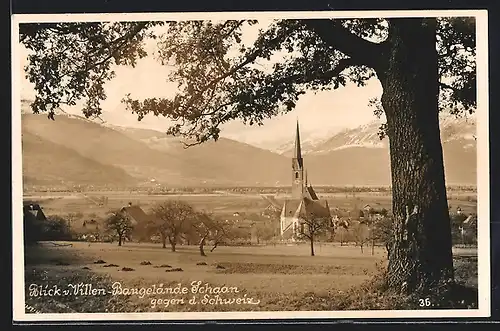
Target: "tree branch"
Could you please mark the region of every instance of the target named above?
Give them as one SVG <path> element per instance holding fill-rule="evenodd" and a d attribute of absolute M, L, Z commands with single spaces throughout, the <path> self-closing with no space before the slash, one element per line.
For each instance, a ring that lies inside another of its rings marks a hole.
<path fill-rule="evenodd" d="M 87 71 L 91 70 L 96 67 L 103 64 L 112 58 L 123 47 L 138 34 L 142 30 L 147 27 L 147 23 L 141 23 L 136 26 L 133 30 L 128 32 L 121 36 L 110 42 L 109 45 L 114 45 L 112 44 L 119 43 L 115 48 L 110 47 L 110 52 L 105 58 L 100 61 L 93 63 L 88 67 L 83 70 Z"/>
<path fill-rule="evenodd" d="M 382 53 L 381 50 L 381 45 L 366 40 L 353 34 L 343 27 L 341 26 L 340 22 L 332 20 L 325 19 L 323 20 L 304 20 L 305 25 L 311 30 L 315 32 L 324 41 L 334 48 L 354 59 L 360 64 L 364 64 L 373 68 L 378 66 L 379 59 Z"/>
<path fill-rule="evenodd" d="M 455 92 L 458 90 L 452 86 L 445 83 L 439 82 L 440 87 L 452 90 L 454 92 Z"/>
<path fill-rule="evenodd" d="M 301 73 L 284 77 L 275 81 L 278 84 L 276 85 L 287 82 L 291 80 L 300 82 L 301 83 L 307 83 L 318 79 L 326 81 L 338 76 L 346 69 L 352 66 L 361 65 L 362 63 L 357 61 L 352 58 L 345 58 L 339 60 L 338 64 L 331 70 L 325 72 L 321 74 L 314 74 L 310 76 L 305 76 Z"/>

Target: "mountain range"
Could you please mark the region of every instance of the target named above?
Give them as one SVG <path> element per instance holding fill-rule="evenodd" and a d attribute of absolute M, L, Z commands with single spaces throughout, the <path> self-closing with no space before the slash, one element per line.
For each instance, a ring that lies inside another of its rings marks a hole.
<path fill-rule="evenodd" d="M 75 185 L 80 184 L 129 186 L 155 183 L 171 186 L 202 186 L 209 185 L 232 186 L 288 186 L 291 180 L 291 155 L 295 130 L 290 131 L 290 141 L 284 141 L 277 147 L 266 149 L 226 138 L 221 138 L 217 141 L 186 148 L 179 139 L 154 130 L 105 125 L 74 115 L 58 114 L 53 122 L 44 115 L 32 114 L 23 109 L 22 121 L 23 177 L 26 185 Z M 370 124 L 339 132 L 331 136 L 309 141 L 303 144 L 304 162 L 310 181 L 315 185 L 390 185 L 389 151 L 387 139 L 379 140 L 377 133 L 380 124 L 375 121 Z M 474 121 L 446 118 L 441 123 L 447 185 L 474 185 L 476 181 L 476 146 Z"/>

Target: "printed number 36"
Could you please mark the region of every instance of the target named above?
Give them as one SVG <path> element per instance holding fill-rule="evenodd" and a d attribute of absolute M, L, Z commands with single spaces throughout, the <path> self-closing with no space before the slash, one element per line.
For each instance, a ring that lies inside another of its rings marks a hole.
<path fill-rule="evenodd" d="M 431 303 L 430 298 L 427 298 L 423 299 L 419 299 L 419 306 L 422 307 L 427 307 L 431 306 Z"/>

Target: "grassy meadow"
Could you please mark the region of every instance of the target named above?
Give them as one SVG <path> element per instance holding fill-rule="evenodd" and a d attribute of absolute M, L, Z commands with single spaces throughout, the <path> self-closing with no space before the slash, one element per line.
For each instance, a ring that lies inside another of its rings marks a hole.
<path fill-rule="evenodd" d="M 121 248 L 116 243 L 88 242 L 44 242 L 25 248 L 25 272 L 27 312 L 112 312 L 223 311 L 298 311 L 389 309 L 419 309 L 419 298 L 403 297 L 376 290 L 386 263 L 385 248 L 375 246 L 373 256 L 369 246 L 362 251 L 353 245 L 341 246 L 337 243 L 315 243 L 315 256 L 311 258 L 308 244 L 276 244 L 245 246 L 219 246 L 212 253 L 208 245 L 205 250 L 208 256 L 201 257 L 197 246 L 178 245 L 176 252 L 161 248 L 161 244 L 126 242 Z M 78 218 L 72 221 L 71 227 L 75 231 L 85 219 L 103 219 L 109 211 L 124 206 L 130 202 L 140 205 L 147 213 L 155 203 L 169 199 L 181 199 L 190 203 L 194 208 L 222 214 L 239 212 L 260 213 L 270 204 L 258 194 L 236 194 L 224 192 L 216 194 L 151 195 L 125 192 L 92 192 L 86 193 L 38 193 L 24 199 L 39 202 L 47 216 L 77 214 Z M 166 293 L 140 296 L 138 291 L 128 295 L 78 295 L 43 297 L 30 296 L 29 284 L 55 286 L 66 288 L 71 284 L 88 284 L 111 291 L 115 282 L 119 282 L 122 288 L 145 289 L 162 284 L 163 288 L 187 287 L 188 294 Z M 366 203 L 376 208 L 391 209 L 391 197 L 388 193 L 358 192 L 356 194 L 334 193 L 323 193 L 321 198 L 328 199 L 331 208 L 347 210 L 360 210 Z M 477 254 L 474 248 L 454 248 L 456 279 L 472 288 L 477 288 Z M 476 213 L 475 193 L 450 194 L 450 207 L 454 209 L 459 206 L 466 213 Z M 228 293 L 191 293 L 191 284 L 196 281 L 208 288 L 231 288 L 234 292 Z M 461 308 L 477 308 L 477 293 L 468 295 Z M 107 205 L 99 205 L 96 201 L 105 194 L 108 198 Z M 277 196 L 275 201 L 282 202 L 283 197 Z M 197 302 L 188 302 L 194 295 Z"/>
<path fill-rule="evenodd" d="M 385 252 L 377 247 L 373 256 L 367 249 L 362 253 L 357 247 L 332 244 L 317 244 L 316 257 L 309 257 L 307 245 L 275 245 L 247 247 L 219 247 L 206 257 L 201 257 L 196 246 L 180 246 L 175 253 L 158 245 L 130 243 L 120 247 L 115 244 L 73 242 L 69 243 L 43 243 L 36 247 L 27 247 L 25 264 L 26 304 L 39 312 L 150 312 L 173 311 L 252 311 L 374 309 L 418 309 L 416 298 L 401 303 L 401 298 L 371 291 L 372 283 L 385 265 Z M 109 293 L 104 296 L 30 297 L 29 286 L 33 284 L 66 287 L 70 284 L 84 283 L 112 291 L 113 283 L 120 282 L 122 288 L 146 288 L 154 286 L 174 287 L 178 285 L 191 289 L 191 284 L 196 281 L 213 288 L 225 286 L 238 289 L 238 293 L 218 294 L 221 299 L 253 298 L 255 304 L 204 303 L 203 299 L 216 299 L 215 293 L 205 297 L 205 293 L 140 295 L 113 295 Z M 458 279 L 468 282 L 468 286 L 477 287 L 477 259 L 473 249 L 457 249 L 455 263 Z M 195 305 L 187 302 L 194 294 L 197 298 Z M 466 304 L 474 306 L 474 302 Z"/>

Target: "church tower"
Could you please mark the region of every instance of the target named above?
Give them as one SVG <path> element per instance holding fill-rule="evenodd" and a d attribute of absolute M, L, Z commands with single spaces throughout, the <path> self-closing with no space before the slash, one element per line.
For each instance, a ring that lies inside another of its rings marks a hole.
<path fill-rule="evenodd" d="M 296 135 L 295 142 L 293 159 L 292 160 L 292 199 L 301 199 L 303 195 L 304 185 L 304 166 L 301 151 L 300 137 L 299 126 L 298 120 L 297 119 Z"/>

